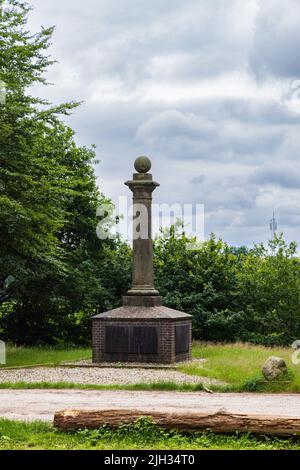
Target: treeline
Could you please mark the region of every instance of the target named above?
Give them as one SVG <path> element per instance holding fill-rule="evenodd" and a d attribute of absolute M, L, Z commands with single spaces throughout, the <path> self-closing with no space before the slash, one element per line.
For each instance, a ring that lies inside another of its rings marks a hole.
<path fill-rule="evenodd" d="M 294 243 L 287 245 L 282 236 L 276 237 L 266 245 L 255 245 L 252 249 L 231 247 L 213 235 L 203 244 L 178 233 L 173 226 L 169 234 L 162 233 L 154 242 L 155 283 L 167 306 L 193 314 L 193 338 L 198 340 L 229 342 L 240 341 L 268 345 L 289 345 L 300 336 L 300 261 L 296 254 L 296 247 Z M 87 250 L 82 258 L 77 257 L 79 265 L 69 264 L 70 272 L 53 271 L 45 277 L 38 271 L 22 285 L 22 291 L 12 299 L 2 302 L 0 309 L 0 326 L 2 338 L 20 344 L 59 344 L 64 345 L 91 344 L 91 315 L 120 306 L 122 297 L 130 286 L 132 252 L 126 244 L 117 241 L 111 246 L 102 246 L 93 260 L 87 256 Z"/>
<path fill-rule="evenodd" d="M 193 315 L 193 334 L 195 339 L 226 342 L 243 341 L 268 345 L 289 345 L 295 340 L 300 338 L 300 260 L 296 255 L 296 243 L 286 244 L 282 235 L 276 236 L 266 246 L 262 244 L 256 245 L 250 250 L 245 247 L 233 248 L 212 235 L 209 240 L 197 245 L 197 240 L 191 240 L 182 235 L 177 235 L 174 226 L 169 235 L 161 236 L 155 241 L 155 254 L 156 284 L 165 299 L 165 304 L 176 309 L 182 310 Z"/>
<path fill-rule="evenodd" d="M 0 339 L 21 344 L 90 344 L 91 315 L 119 306 L 131 282 L 131 249 L 120 240 L 99 240 L 96 235 L 96 208 L 108 202 L 97 186 L 94 172 L 95 148 L 77 147 L 74 138 L 74 133 L 60 118 L 78 107 L 78 103 L 67 103 L 55 106 L 30 94 L 30 87 L 37 83 L 45 83 L 45 73 L 52 60 L 46 55 L 54 28 L 43 29 L 35 35 L 28 31 L 26 25 L 28 6 L 16 0 L 6 0 L 0 10 L 0 79 L 6 86 L 5 100 L 0 102 Z M 248 341 L 266 344 L 289 344 L 300 337 L 300 266 L 295 244 L 287 245 L 281 236 L 273 239 L 267 247 L 259 245 L 250 250 L 246 248 L 233 248 L 212 236 L 209 240 L 201 244 L 177 233 L 174 226 L 169 233 L 162 233 L 154 242 L 156 285 L 165 299 L 165 304 L 192 314 L 194 338 L 213 341 Z"/>

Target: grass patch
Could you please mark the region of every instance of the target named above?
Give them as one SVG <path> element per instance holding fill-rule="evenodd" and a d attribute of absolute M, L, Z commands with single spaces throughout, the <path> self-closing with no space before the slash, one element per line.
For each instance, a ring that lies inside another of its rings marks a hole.
<path fill-rule="evenodd" d="M 67 432 L 59 432 L 50 424 L 41 422 L 26 423 L 0 419 L 0 450 L 19 450 L 23 449 L 42 450 L 46 449 L 53 450 L 123 450 L 127 449 L 184 450 L 203 450 L 207 449 L 224 450 L 300 450 L 300 442 L 295 439 L 283 439 L 268 437 L 258 437 L 248 434 L 222 435 L 209 432 L 193 433 L 182 433 L 175 430 L 164 430 L 153 424 L 149 418 L 140 418 L 136 423 L 129 425 L 123 425 L 113 430 L 106 425 L 96 430 L 86 430 Z"/>
<path fill-rule="evenodd" d="M 91 359 L 92 353 L 90 348 L 76 348 L 72 349 L 68 348 L 50 347 L 43 346 L 39 347 L 19 347 L 12 345 L 7 345 L 6 356 L 7 361 L 6 365 L 0 365 L 0 367 L 15 367 L 37 365 L 58 365 L 64 362 Z"/>
<path fill-rule="evenodd" d="M 113 390 L 152 391 L 180 391 L 184 392 L 199 391 L 203 391 L 203 386 L 201 383 L 197 384 L 191 384 L 187 383 L 179 384 L 175 382 L 168 382 L 160 381 L 162 382 L 146 383 L 141 383 L 125 385 L 111 385 L 83 384 L 64 382 L 57 382 L 53 383 L 49 382 L 32 382 L 34 383 L 23 382 L 11 383 L 13 382 L 0 383 L 0 389 L 70 389 L 93 390 Z"/>
<path fill-rule="evenodd" d="M 239 343 L 231 344 L 218 344 L 194 343 L 193 350 L 193 358 L 206 359 L 206 362 L 200 363 L 193 363 L 186 365 L 180 365 L 178 369 L 187 374 L 201 376 L 218 379 L 228 383 L 228 386 L 210 386 L 211 390 L 226 391 L 249 391 L 272 392 L 300 392 L 300 365 L 295 365 L 292 363 L 291 356 L 294 350 L 290 348 L 268 347 Z M 280 356 L 286 361 L 289 371 L 289 375 L 279 380 L 270 382 L 265 381 L 261 372 L 261 368 L 266 359 L 271 355 Z"/>
<path fill-rule="evenodd" d="M 286 390 L 288 387 L 291 388 L 295 385 L 293 383 L 294 375 L 290 370 L 287 374 L 275 380 L 269 382 L 265 380 L 262 374 L 245 381 L 241 387 L 240 386 L 241 391 L 250 392 L 269 392 L 279 393 Z"/>

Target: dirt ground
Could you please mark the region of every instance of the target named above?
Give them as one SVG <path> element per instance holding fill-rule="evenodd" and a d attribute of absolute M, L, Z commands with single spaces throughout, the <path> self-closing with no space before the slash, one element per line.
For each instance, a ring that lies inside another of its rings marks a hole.
<path fill-rule="evenodd" d="M 27 421 L 38 420 L 52 421 L 55 411 L 66 409 L 85 409 L 132 408 L 146 411 L 149 410 L 183 412 L 213 412 L 224 411 L 241 414 L 263 414 L 267 415 L 300 417 L 300 394 L 268 394 L 246 393 L 217 393 L 193 392 L 129 391 L 123 391 L 73 390 L 0 390 L 0 417 Z"/>

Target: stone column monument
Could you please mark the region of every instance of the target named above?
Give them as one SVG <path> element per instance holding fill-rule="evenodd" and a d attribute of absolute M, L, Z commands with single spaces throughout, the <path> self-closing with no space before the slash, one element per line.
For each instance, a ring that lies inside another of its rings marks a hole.
<path fill-rule="evenodd" d="M 147 306 L 162 305 L 162 300 L 154 286 L 153 255 L 152 230 L 152 192 L 160 185 L 152 179 L 152 175 L 147 172 L 151 169 L 151 163 L 148 157 L 139 157 L 135 162 L 135 168 L 138 173 L 134 173 L 133 180 L 124 183 L 130 188 L 133 193 L 133 213 L 135 218 L 133 226 L 133 280 L 132 287 L 123 299 L 123 305 L 140 305 Z"/>
<path fill-rule="evenodd" d="M 153 257 L 152 231 L 151 226 L 152 219 L 151 208 L 153 191 L 160 185 L 152 179 L 152 175 L 148 173 L 151 168 L 151 163 L 148 157 L 139 157 L 135 162 L 135 168 L 137 172 L 133 175 L 133 179 L 125 183 L 133 193 L 133 279 L 131 288 L 123 298 L 123 306 L 113 310 L 94 316 L 92 320 L 93 348 L 93 362 L 145 362 L 170 363 L 191 359 L 191 328 L 191 315 L 163 306 L 163 302 L 154 286 Z"/>

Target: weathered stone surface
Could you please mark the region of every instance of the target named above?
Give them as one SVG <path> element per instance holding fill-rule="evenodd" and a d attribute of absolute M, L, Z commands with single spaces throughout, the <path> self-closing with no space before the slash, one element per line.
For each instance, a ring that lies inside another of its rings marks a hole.
<path fill-rule="evenodd" d="M 267 359 L 262 368 L 262 372 L 264 376 L 267 380 L 273 380 L 282 376 L 287 373 L 287 366 L 285 362 L 282 358 L 274 356 L 272 356 Z"/>
<path fill-rule="evenodd" d="M 145 156 L 140 156 L 142 157 L 138 157 L 135 162 L 134 165 L 135 168 L 138 173 L 147 173 L 151 168 L 151 162 L 149 158 Z"/>
<path fill-rule="evenodd" d="M 132 319 L 144 321 L 142 320 L 153 320 L 157 319 L 159 320 L 163 319 L 178 320 L 178 319 L 191 320 L 192 316 L 183 312 L 163 306 L 123 306 L 94 316 L 93 319 L 106 320 L 106 319 L 125 320 Z"/>
<path fill-rule="evenodd" d="M 163 302 L 162 297 L 158 295 L 126 295 L 128 296 L 123 296 L 123 306 L 126 307 L 132 306 L 131 307 L 137 306 L 144 307 L 149 307 L 162 306 Z"/>
<path fill-rule="evenodd" d="M 138 217 L 139 223 L 133 224 L 133 273 L 132 286 L 128 293 L 129 296 L 158 296 L 159 294 L 154 285 L 153 256 L 152 229 L 152 193 L 160 184 L 152 180 L 152 175 L 144 173 L 140 174 L 133 174 L 133 179 L 124 183 L 129 187 L 133 194 L 133 210 L 134 220 Z M 137 168 L 141 168 L 144 162 L 146 167 L 144 160 L 137 159 L 135 163 Z M 147 157 L 141 157 L 144 159 Z"/>

